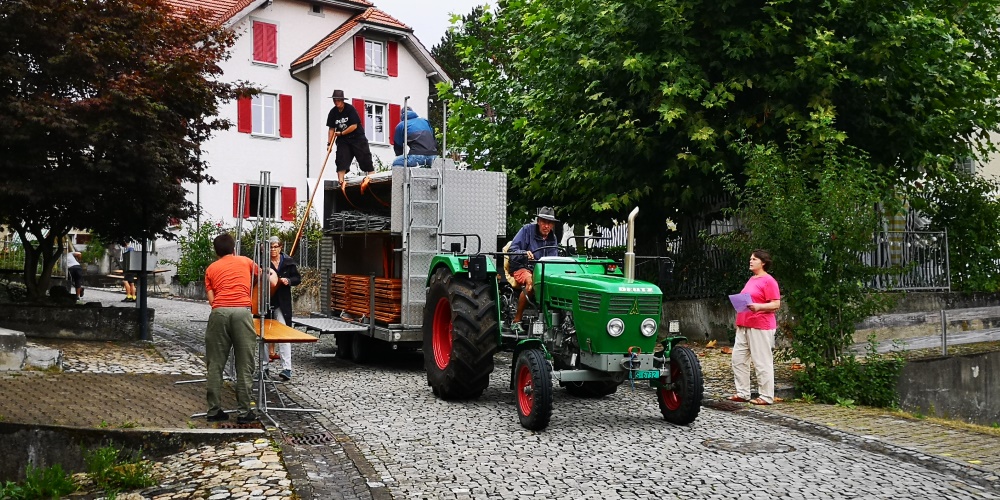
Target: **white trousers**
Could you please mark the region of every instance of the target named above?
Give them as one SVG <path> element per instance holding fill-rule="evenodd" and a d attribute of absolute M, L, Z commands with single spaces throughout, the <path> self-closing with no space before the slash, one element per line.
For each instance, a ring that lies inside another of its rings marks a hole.
<path fill-rule="evenodd" d="M 742 327 L 737 327 L 735 342 L 732 354 L 732 364 L 735 386 L 737 395 L 745 399 L 750 399 L 750 363 L 752 359 L 757 376 L 759 397 L 769 403 L 774 403 L 774 380 L 773 353 L 775 330 L 764 330 Z"/>
<path fill-rule="evenodd" d="M 282 370 L 292 370 L 291 354 L 291 343 L 276 343 L 277 351 L 280 357 L 282 368 Z M 279 308 L 274 308 L 273 320 L 285 325 L 285 322 L 283 314 Z M 266 366 L 268 360 L 261 360 L 262 366 Z"/>

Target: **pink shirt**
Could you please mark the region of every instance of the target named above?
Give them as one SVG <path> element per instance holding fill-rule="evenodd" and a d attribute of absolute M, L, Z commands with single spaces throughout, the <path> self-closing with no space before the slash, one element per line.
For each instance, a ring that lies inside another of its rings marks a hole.
<path fill-rule="evenodd" d="M 769 274 L 751 277 L 740 293 L 750 294 L 753 303 L 759 304 L 767 303 L 773 300 L 780 300 L 779 286 L 775 279 Z M 735 326 L 765 330 L 775 330 L 777 326 L 774 311 L 763 311 L 759 312 L 746 311 L 737 313 Z"/>

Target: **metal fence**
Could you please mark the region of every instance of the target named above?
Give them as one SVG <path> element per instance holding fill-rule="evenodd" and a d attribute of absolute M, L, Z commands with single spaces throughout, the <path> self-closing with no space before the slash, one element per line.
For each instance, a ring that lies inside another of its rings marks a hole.
<path fill-rule="evenodd" d="M 724 296 L 742 288 L 748 276 L 745 256 L 732 255 L 720 249 L 704 245 L 694 248 L 685 248 L 682 239 L 678 238 L 667 242 L 665 256 L 636 256 L 636 278 L 658 284 L 667 299 L 693 299 Z M 928 231 L 882 231 L 874 237 L 875 249 L 858 257 L 860 261 L 877 269 L 875 276 L 867 285 L 873 290 L 922 291 L 936 290 L 951 291 L 947 233 Z M 612 238 L 612 242 L 602 241 L 600 247 L 625 245 L 625 236 L 619 234 L 620 230 L 616 228 L 601 233 Z"/>
<path fill-rule="evenodd" d="M 876 290 L 951 290 L 947 232 L 913 231 L 885 231 L 878 234 L 875 239 L 876 247 L 874 251 L 862 256 L 862 262 L 884 271 L 876 276 L 869 285 Z"/>

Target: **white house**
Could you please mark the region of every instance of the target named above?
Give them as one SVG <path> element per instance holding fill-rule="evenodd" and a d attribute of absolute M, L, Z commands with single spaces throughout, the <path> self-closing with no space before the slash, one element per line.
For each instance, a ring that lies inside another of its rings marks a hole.
<path fill-rule="evenodd" d="M 394 157 L 391 136 L 405 98 L 420 116 L 428 116 L 429 83 L 446 82 L 447 76 L 409 27 L 366 0 L 168 0 L 175 8 L 192 16 L 192 9 L 206 9 L 215 20 L 239 34 L 230 59 L 221 64 L 226 81 L 246 80 L 262 89 L 261 95 L 222 105 L 221 115 L 237 125 L 228 131 L 218 132 L 203 147 L 208 172 L 218 183 L 189 186 L 191 201 L 201 206 L 202 220 L 220 220 L 232 225 L 237 215 L 237 184 L 251 184 L 244 215 L 250 218 L 266 216 L 277 222 L 291 220 L 290 208 L 307 199 L 326 157 L 326 117 L 333 103 L 330 97 L 334 89 L 342 89 L 361 116 L 377 167 L 390 165 Z M 269 170 L 273 213 L 257 214 L 259 172 Z M 172 258 L 171 243 L 160 242 L 160 258 Z M 335 179 L 334 152 L 322 177 Z"/>
<path fill-rule="evenodd" d="M 220 113 L 237 125 L 234 129 L 216 134 L 204 147 L 209 174 L 218 181 L 215 185 L 191 186 L 193 200 L 200 205 L 204 218 L 232 222 L 236 214 L 235 186 L 240 183 L 258 184 L 260 170 L 270 171 L 274 213 L 266 215 L 277 220 L 290 220 L 289 208 L 306 199 L 312 187 L 307 180 L 317 177 L 324 161 L 327 135 L 326 116 L 333 104 L 330 96 L 334 89 L 342 89 L 361 115 L 376 163 L 390 164 L 395 156 L 392 149 L 391 130 L 398 121 L 399 110 L 407 96 L 411 107 L 423 116 L 427 116 L 428 84 L 445 81 L 446 75 L 408 26 L 363 0 L 169 0 L 179 9 L 207 8 L 220 23 L 234 30 L 239 36 L 229 59 L 221 64 L 226 80 L 247 80 L 263 89 L 260 95 L 224 105 Z M 258 189 L 251 187 L 245 215 L 256 218 Z M 332 176 L 335 169 L 331 160 L 323 177 Z"/>

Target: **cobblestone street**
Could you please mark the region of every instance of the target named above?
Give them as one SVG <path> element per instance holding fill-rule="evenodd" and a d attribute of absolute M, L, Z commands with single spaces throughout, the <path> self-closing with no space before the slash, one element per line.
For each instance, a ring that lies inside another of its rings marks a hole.
<path fill-rule="evenodd" d="M 791 403 L 760 410 L 718 401 L 718 397 L 731 391 L 724 376 L 707 372 L 728 369 L 720 353 L 707 353 L 701 358 L 706 370 L 706 406 L 692 425 L 683 428 L 663 422 L 649 385 L 622 386 L 615 395 L 597 400 L 578 399 L 556 389 L 552 422 L 546 432 L 532 433 L 520 427 L 509 389 L 509 356 L 500 354 L 487 392 L 476 401 L 448 402 L 435 398 L 427 385 L 420 352 L 394 352 L 367 366 L 336 359 L 311 357 L 312 345 L 294 345 L 294 378 L 280 388 L 300 406 L 323 409 L 323 413 L 271 412 L 281 426 L 281 453 L 293 491 L 301 498 L 434 498 L 775 498 L 998 498 L 996 451 L 989 458 L 949 457 L 947 440 L 978 440 L 979 446 L 995 446 L 996 437 L 957 433 L 940 438 L 943 430 L 911 427 L 865 412 Z M 158 349 L 173 344 L 200 349 L 208 306 L 203 303 L 152 298 Z M 906 441 L 921 433 L 935 433 L 944 447 L 920 449 Z M 115 305 L 121 294 L 88 289 L 88 298 Z M 863 420 L 867 432 L 855 430 Z"/>

